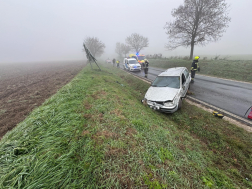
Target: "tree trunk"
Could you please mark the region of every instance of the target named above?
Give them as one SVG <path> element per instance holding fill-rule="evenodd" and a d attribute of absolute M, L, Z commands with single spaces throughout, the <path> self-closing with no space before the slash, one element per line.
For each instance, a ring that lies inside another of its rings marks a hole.
<path fill-rule="evenodd" d="M 190 59 L 191 61 L 193 58 L 194 46 L 194 42 L 191 42 L 191 46 Z"/>

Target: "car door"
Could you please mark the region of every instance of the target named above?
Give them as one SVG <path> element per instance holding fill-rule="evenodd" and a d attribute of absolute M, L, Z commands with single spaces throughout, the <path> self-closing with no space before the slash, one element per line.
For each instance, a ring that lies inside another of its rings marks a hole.
<path fill-rule="evenodd" d="M 188 89 L 188 85 L 186 77 L 184 73 L 183 72 L 181 76 L 182 86 L 182 97 L 185 97 Z"/>
<path fill-rule="evenodd" d="M 124 65 L 125 69 L 128 69 L 127 64 L 127 59 L 124 60 Z"/>
<path fill-rule="evenodd" d="M 191 80 L 190 75 L 187 69 L 185 69 L 184 72 L 184 74 L 186 78 L 186 85 L 188 91 L 190 83 Z"/>
<path fill-rule="evenodd" d="M 126 60 L 126 66 L 129 71 L 129 60 Z"/>

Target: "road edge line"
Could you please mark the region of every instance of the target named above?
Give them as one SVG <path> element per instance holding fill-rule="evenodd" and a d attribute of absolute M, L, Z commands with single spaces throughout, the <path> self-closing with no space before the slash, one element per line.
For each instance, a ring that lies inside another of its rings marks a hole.
<path fill-rule="evenodd" d="M 241 117 L 231 113 L 227 111 L 212 105 L 205 102 L 192 97 L 187 95 L 186 101 L 189 102 L 189 103 L 207 111 L 211 113 L 216 110 L 224 115 L 223 119 L 233 124 L 234 124 L 239 127 L 244 129 L 245 130 L 249 132 L 252 132 L 252 123 L 244 118 Z"/>

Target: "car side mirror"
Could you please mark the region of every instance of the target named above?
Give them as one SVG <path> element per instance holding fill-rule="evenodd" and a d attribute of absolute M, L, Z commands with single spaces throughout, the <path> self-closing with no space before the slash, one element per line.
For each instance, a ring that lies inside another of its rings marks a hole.
<path fill-rule="evenodd" d="M 185 90 L 185 86 L 183 85 L 182 89 L 183 87 L 183 90 Z"/>

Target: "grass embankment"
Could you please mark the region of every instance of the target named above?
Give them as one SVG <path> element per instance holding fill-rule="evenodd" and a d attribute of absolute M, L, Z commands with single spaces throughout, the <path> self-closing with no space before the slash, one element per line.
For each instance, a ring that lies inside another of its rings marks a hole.
<path fill-rule="evenodd" d="M 0 141 L 0 188 L 127 188 L 238 188 L 252 188 L 252 159 L 251 155 L 252 135 L 239 128 L 219 119 L 200 109 L 184 102 L 182 110 L 170 115 L 155 112 L 148 107 L 141 104 L 140 101 L 149 86 L 144 82 L 135 78 L 130 75 L 115 68 L 106 68 L 102 67 L 103 71 L 92 71 L 88 65 L 68 84 L 28 116 L 26 120 L 21 123 Z"/>
<path fill-rule="evenodd" d="M 212 76 L 242 81 L 251 82 L 252 80 L 252 76 L 251 72 L 252 68 L 252 60 L 201 60 L 200 58 L 199 62 L 200 70 L 199 74 L 207 75 Z M 187 67 L 190 71 L 192 61 L 180 59 L 150 59 L 150 66 L 167 69 L 167 68 L 174 67 Z"/>

